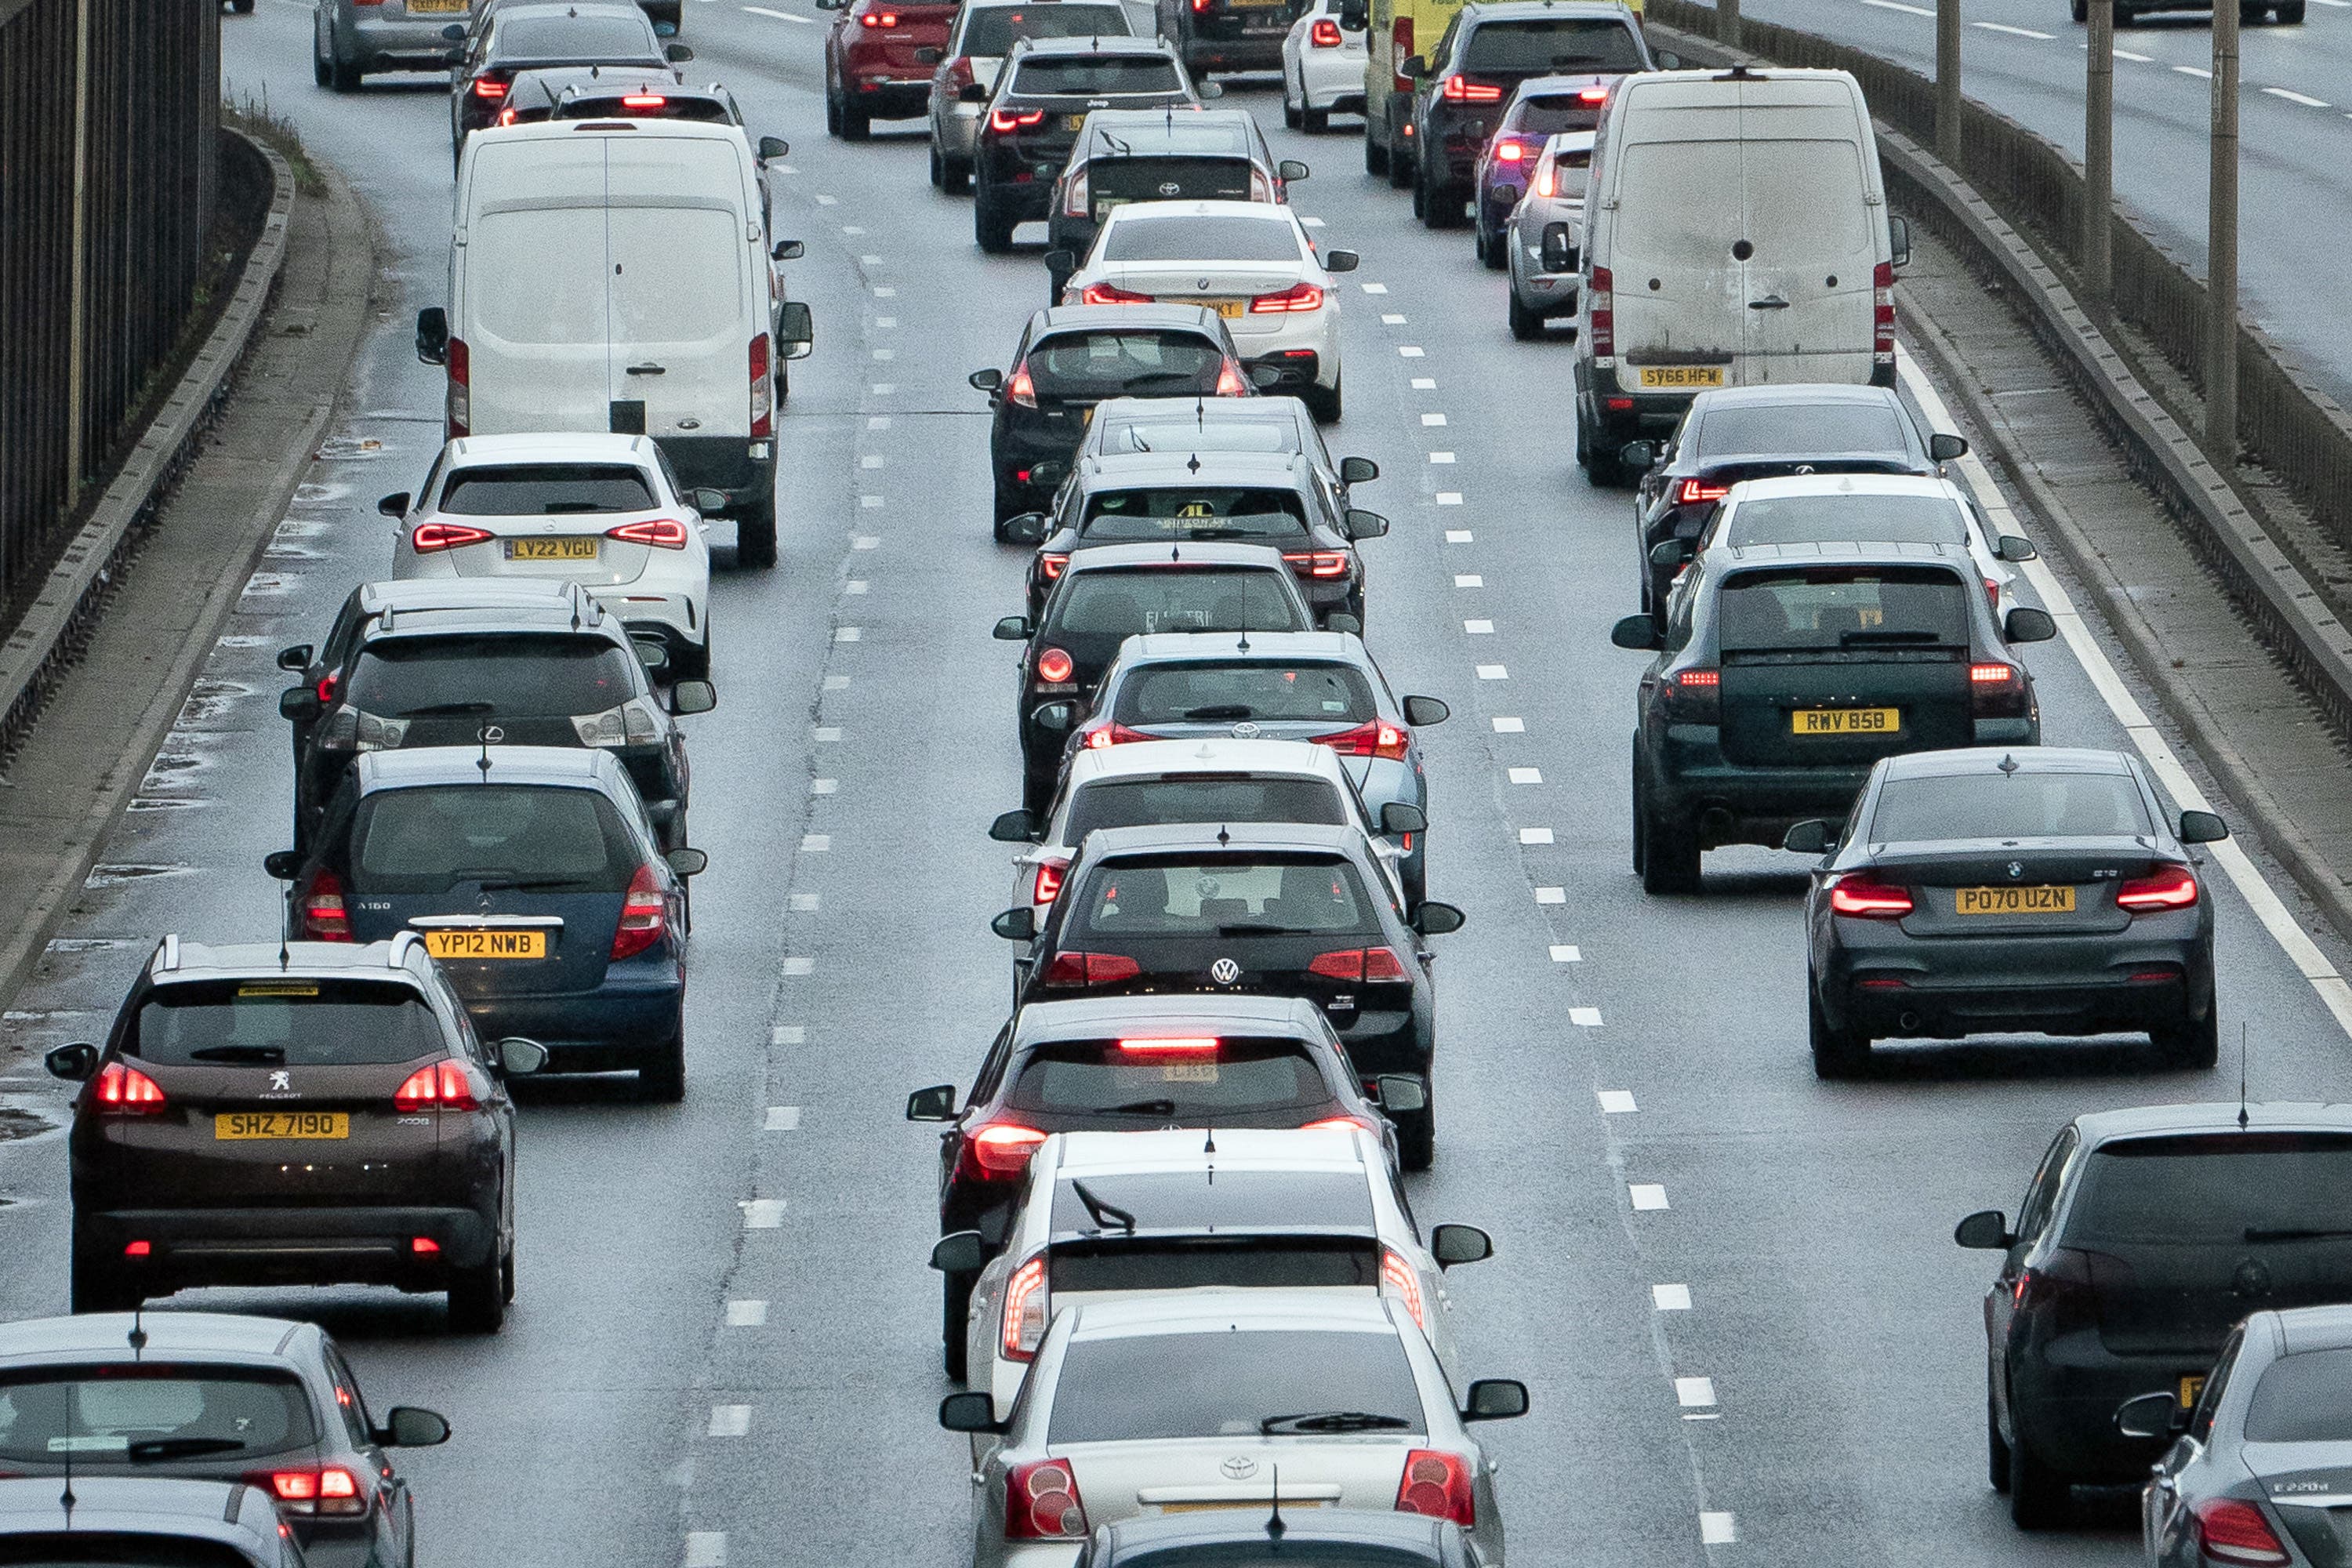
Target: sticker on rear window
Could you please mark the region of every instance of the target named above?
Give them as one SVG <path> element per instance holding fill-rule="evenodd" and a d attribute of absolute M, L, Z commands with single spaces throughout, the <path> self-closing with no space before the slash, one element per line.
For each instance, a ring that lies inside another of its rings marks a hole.
<path fill-rule="evenodd" d="M 253 997 L 317 997 L 320 994 L 318 984 L 290 981 L 267 981 L 240 984 L 236 993 L 239 998 Z"/>
<path fill-rule="evenodd" d="M 1203 1063 L 1179 1063 L 1163 1065 L 1160 1073 L 1161 1081 L 1213 1083 L 1217 1082 L 1219 1076 L 1217 1065 L 1213 1062 Z"/>

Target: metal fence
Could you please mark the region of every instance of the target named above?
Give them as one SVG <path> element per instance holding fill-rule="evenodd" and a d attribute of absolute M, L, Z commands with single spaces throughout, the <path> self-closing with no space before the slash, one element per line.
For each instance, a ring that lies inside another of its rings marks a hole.
<path fill-rule="evenodd" d="M 0 616 L 37 579 L 67 539 L 78 502 L 121 454 L 157 374 L 166 369 L 194 313 L 219 184 L 219 0 L 0 0 Z"/>

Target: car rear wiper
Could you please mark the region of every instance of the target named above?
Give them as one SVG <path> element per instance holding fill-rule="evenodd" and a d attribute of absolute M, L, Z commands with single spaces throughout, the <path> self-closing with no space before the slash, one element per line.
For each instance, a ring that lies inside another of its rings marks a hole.
<path fill-rule="evenodd" d="M 1167 1099 L 1131 1101 L 1122 1105 L 1102 1109 L 1101 1114 L 1171 1115 L 1174 1113 L 1174 1102 Z"/>
<path fill-rule="evenodd" d="M 607 510 L 593 500 L 562 500 L 548 502 L 541 507 L 541 515 L 562 515 L 599 511 Z"/>
<path fill-rule="evenodd" d="M 127 1446 L 126 1454 L 131 1463 L 142 1463 L 245 1450 L 247 1445 L 240 1440 L 219 1437 L 168 1437 L 135 1441 Z"/>
<path fill-rule="evenodd" d="M 1840 634 L 1840 646 L 1896 644 L 1939 644 L 1942 640 L 1940 634 L 1927 630 L 1848 630 Z"/>
<path fill-rule="evenodd" d="M 1121 384 L 1123 389 L 1131 392 L 1139 387 L 1162 382 L 1175 382 L 1196 384 L 1200 378 L 1197 373 L 1165 371 L 1142 373 L 1124 379 Z"/>
<path fill-rule="evenodd" d="M 1255 710 L 1249 704 L 1227 703 L 1201 706 L 1184 710 L 1180 717 L 1188 721 L 1241 721 L 1254 717 Z"/>
<path fill-rule="evenodd" d="M 495 704 L 488 701 L 478 700 L 424 705 L 401 710 L 400 718 L 490 713 L 495 711 Z"/>
<path fill-rule="evenodd" d="M 1241 923 L 1221 924 L 1216 928 L 1217 934 L 1222 937 L 1258 935 L 1277 935 L 1313 934 L 1314 928 L 1308 928 L 1265 923 L 1239 922 Z"/>
<path fill-rule="evenodd" d="M 1261 1433 L 1265 1435 L 1282 1433 L 1328 1433 L 1373 1430 L 1401 1430 L 1412 1428 L 1413 1423 L 1400 1416 L 1360 1411 L 1349 1410 L 1269 1416 L 1260 1422 Z"/>
<path fill-rule="evenodd" d="M 1104 1201 L 1082 1181 L 1074 1180 L 1070 1185 L 1098 1227 L 1107 1231 L 1115 1226 L 1132 1237 L 1137 1227 L 1135 1215 L 1130 1212 Z M 1165 1105 L 1168 1101 L 1153 1102 Z"/>
<path fill-rule="evenodd" d="M 194 1049 L 188 1053 L 190 1060 L 278 1064 L 285 1060 L 285 1052 L 281 1047 L 261 1045 L 225 1045 Z"/>
<path fill-rule="evenodd" d="M 2248 1227 L 2243 1233 L 2243 1239 L 2248 1242 L 2273 1242 L 2352 1238 L 2352 1229 L 2282 1227 L 2278 1228 Z"/>

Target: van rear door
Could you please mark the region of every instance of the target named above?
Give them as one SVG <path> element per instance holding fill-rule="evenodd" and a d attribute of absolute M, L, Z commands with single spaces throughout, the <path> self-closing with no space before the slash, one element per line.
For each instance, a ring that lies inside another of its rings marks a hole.
<path fill-rule="evenodd" d="M 1736 210 L 1727 206 L 1723 194 L 1739 188 L 1743 172 L 1736 110 L 1666 106 L 1652 121 L 1663 138 L 1627 144 L 1616 186 L 1620 200 L 1605 263 L 1614 274 L 1615 349 L 1625 367 L 1620 377 L 1629 390 L 1680 390 L 1720 385 L 1746 341 L 1744 280 L 1732 257 Z"/>
<path fill-rule="evenodd" d="M 453 283 L 454 333 L 466 342 L 469 432 L 481 435 L 551 430 L 602 431 L 607 427 L 609 323 L 606 293 L 605 160 L 601 137 L 553 143 L 485 139 L 471 149 Z"/>
<path fill-rule="evenodd" d="M 748 208 L 737 149 L 723 139 L 634 138 L 608 138 L 607 289 L 611 322 L 607 378 L 610 428 L 656 437 L 749 437 L 751 412 L 749 364 L 752 337 L 764 335 L 766 283 L 749 276 L 758 216 Z"/>
<path fill-rule="evenodd" d="M 1873 368 L 1873 274 L 1878 253 L 1873 226 L 1884 225 L 1884 205 L 1870 201 L 1853 112 L 1840 83 L 1769 84 L 1758 86 L 1837 89 L 1836 105 L 1748 105 L 1742 110 L 1742 238 L 1750 254 L 1733 264 L 1740 269 L 1743 337 L 1734 384 L 1806 383 L 1869 384 Z"/>

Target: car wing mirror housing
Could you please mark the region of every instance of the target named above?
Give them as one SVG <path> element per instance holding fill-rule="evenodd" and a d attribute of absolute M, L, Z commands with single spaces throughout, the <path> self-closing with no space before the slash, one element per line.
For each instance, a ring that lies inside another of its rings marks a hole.
<path fill-rule="evenodd" d="M 1391 522 L 1385 516 L 1361 509 L 1350 508 L 1346 511 L 1344 520 L 1349 538 L 1352 541 L 1385 537 L 1390 531 Z"/>
<path fill-rule="evenodd" d="M 68 1082 L 86 1081 L 96 1071 L 100 1057 L 99 1047 L 86 1042 L 77 1042 L 58 1047 L 47 1053 L 44 1058 L 45 1067 L 52 1076 Z"/>
<path fill-rule="evenodd" d="M 991 921 L 991 928 L 994 934 L 1006 941 L 1025 942 L 1033 941 L 1036 935 L 1035 914 L 1033 906 L 1022 905 L 1005 910 Z"/>
<path fill-rule="evenodd" d="M 994 394 L 1003 386 L 1004 378 L 1002 371 L 993 367 L 989 367 L 971 372 L 967 378 L 968 384 L 984 393 Z"/>
<path fill-rule="evenodd" d="M 2006 534 L 1999 539 L 1996 552 L 1997 557 L 2004 562 L 2015 563 L 2032 561 L 2038 557 L 2038 550 L 2024 537 Z"/>
<path fill-rule="evenodd" d="M 384 1425 L 373 1435 L 381 1447 L 418 1447 L 437 1446 L 447 1441 L 451 1434 L 450 1423 L 438 1413 L 416 1407 L 398 1406 L 387 1412 Z"/>
<path fill-rule="evenodd" d="M 376 509 L 380 515 L 394 521 L 400 521 L 404 519 L 410 506 L 412 499 L 410 492 L 394 492 L 380 499 Z"/>
<path fill-rule="evenodd" d="M 937 66 L 944 59 L 944 53 L 942 47 L 927 46 L 917 49 L 913 57 L 919 64 Z"/>
<path fill-rule="evenodd" d="M 796 360 L 807 357 L 814 350 L 814 319 L 811 308 L 805 301 L 785 301 L 779 311 L 778 337 L 787 360 Z"/>
<path fill-rule="evenodd" d="M 1416 908 L 1412 920 L 1412 929 L 1421 935 L 1431 936 L 1450 934 L 1462 929 L 1467 919 L 1459 907 L 1433 900 L 1425 900 Z"/>
<path fill-rule="evenodd" d="M 1612 626 L 1611 638 L 1612 645 L 1619 648 L 1636 651 L 1654 650 L 1662 645 L 1661 632 L 1648 614 L 1636 614 L 1621 618 Z"/>
<path fill-rule="evenodd" d="M 1800 854 L 1821 855 L 1826 853 L 1832 838 L 1832 825 L 1824 819 L 1809 819 L 1793 824 L 1784 834 L 1781 847 L 1784 850 Z"/>
<path fill-rule="evenodd" d="M 2056 636 L 2056 626 L 2053 617 L 2045 611 L 2030 606 L 2019 606 L 2008 612 L 2003 624 L 2004 640 L 2012 643 L 2031 643 L 2049 640 Z"/>
<path fill-rule="evenodd" d="M 1528 1392 L 1524 1383 L 1514 1379 L 1478 1379 L 1469 1385 L 1461 1416 L 1466 1422 L 1517 1418 L 1527 1414 L 1529 1407 Z"/>
<path fill-rule="evenodd" d="M 992 634 L 995 640 L 1024 642 L 1030 638 L 1034 629 L 1030 620 L 1024 616 L 1003 616 L 995 624 Z"/>
<path fill-rule="evenodd" d="M 670 693 L 672 712 L 677 715 L 691 715 L 708 712 L 715 709 L 718 700 L 715 687 L 708 680 L 690 679 L 676 682 Z"/>
<path fill-rule="evenodd" d="M 278 880 L 290 881 L 299 873 L 303 861 L 302 854 L 298 850 L 287 849 L 268 853 L 264 857 L 263 865 L 266 874 Z"/>
<path fill-rule="evenodd" d="M 1430 1249 L 1441 1268 L 1485 1260 L 1492 1257 L 1494 1249 L 1490 1235 L 1479 1227 L 1468 1225 L 1447 1223 L 1433 1226 L 1430 1235 Z"/>
<path fill-rule="evenodd" d="M 1286 182 L 1305 181 L 1310 177 L 1310 168 L 1306 163 L 1296 160 L 1280 160 L 1277 165 L 1277 174 Z"/>
<path fill-rule="evenodd" d="M 961 85 L 958 90 L 958 100 L 962 102 L 982 103 L 987 100 L 989 94 L 988 87 L 977 82 L 969 82 Z"/>
<path fill-rule="evenodd" d="M 2186 1429 L 2188 1414 L 2172 1393 L 2159 1391 L 2127 1399 L 2115 1411 L 2114 1423 L 2118 1433 L 2126 1438 L 2162 1439 Z"/>
<path fill-rule="evenodd" d="M 1013 542 L 1034 545 L 1042 542 L 1047 530 L 1049 521 L 1043 512 L 1028 512 L 1015 515 L 1006 521 L 1002 530 L 1006 540 Z"/>
<path fill-rule="evenodd" d="M 1423 695 L 1411 695 L 1403 699 L 1402 708 L 1408 725 L 1417 729 L 1442 723 L 1450 717 L 1450 706 L 1440 699 Z"/>
<path fill-rule="evenodd" d="M 1074 723 L 1077 715 L 1074 705 L 1065 700 L 1042 704 L 1032 714 L 1032 720 L 1040 729 L 1055 733 L 1066 731 Z"/>
<path fill-rule="evenodd" d="M 1906 267 L 1911 259 L 1912 248 L 1910 228 L 1907 219 L 1901 216 L 1889 216 L 1890 264 L 1897 270 Z"/>
<path fill-rule="evenodd" d="M 701 874 L 709 867 L 709 857 L 706 851 L 689 847 L 682 847 L 667 851 L 665 860 L 674 873 L 682 878 L 690 878 Z"/>
<path fill-rule="evenodd" d="M 308 686 L 289 688 L 281 692 L 278 705 L 281 717 L 290 721 L 303 721 L 316 717 L 322 708 L 314 690 Z"/>
<path fill-rule="evenodd" d="M 695 52 L 691 47 L 683 43 L 672 42 L 665 46 L 665 56 L 672 63 L 687 63 L 695 59 Z"/>
<path fill-rule="evenodd" d="M 1360 266 L 1360 254 L 1350 249 L 1336 248 L 1326 254 L 1321 259 L 1321 265 L 1327 273 L 1344 273 L 1355 271 Z"/>
<path fill-rule="evenodd" d="M 1955 1243 L 1964 1248 L 1981 1250 L 2005 1250 L 2014 1244 L 2016 1237 L 2008 1230 L 2005 1214 L 1998 1210 L 1985 1210 L 1969 1215 L 1957 1224 L 1953 1232 Z"/>
<path fill-rule="evenodd" d="M 1361 457 L 1342 458 L 1339 467 L 1339 476 L 1342 483 L 1351 485 L 1378 479 L 1381 471 L 1378 463 L 1372 459 Z"/>
<path fill-rule="evenodd" d="M 2231 836 L 2226 821 L 2214 813 L 2199 810 L 2185 810 L 2181 814 L 2177 829 L 2177 836 L 2183 844 L 2201 844 L 2220 841 Z"/>
<path fill-rule="evenodd" d="M 731 502 L 724 490 L 710 487 L 698 487 L 692 490 L 688 498 L 697 510 L 708 515 L 724 512 Z"/>
<path fill-rule="evenodd" d="M 415 347 L 419 361 L 430 364 L 444 364 L 446 359 L 449 333 L 446 310 L 440 307 L 428 307 L 419 310 L 416 319 Z"/>
<path fill-rule="evenodd" d="M 1638 472 L 1646 471 L 1655 465 L 1657 454 L 1656 444 L 1646 440 L 1636 440 L 1622 447 L 1619 454 L 1622 466 Z"/>
<path fill-rule="evenodd" d="M 1932 460 L 1938 462 L 1954 460 L 1967 454 L 1970 446 L 1965 438 L 1956 434 L 1936 433 L 1929 437 L 1929 455 Z"/>
<path fill-rule="evenodd" d="M 1577 271 L 1579 263 L 1571 226 L 1563 221 L 1547 224 L 1542 231 L 1540 243 L 1543 271 L 1553 274 L 1563 274 Z"/>
<path fill-rule="evenodd" d="M 307 669 L 314 656 L 313 645 L 294 645 L 279 650 L 276 658 L 276 665 L 279 669 L 299 674 Z"/>
<path fill-rule="evenodd" d="M 1678 568 L 1689 563 L 1696 555 L 1696 541 L 1670 538 L 1661 541 L 1650 550 L 1649 560 L 1653 565 L 1664 568 Z"/>
<path fill-rule="evenodd" d="M 525 1037 L 509 1037 L 496 1041 L 496 1065 L 506 1076 L 530 1076 L 543 1068 L 551 1056 L 548 1047 L 540 1042 Z"/>
<path fill-rule="evenodd" d="M 1199 98 L 1203 100 L 1221 100 L 1225 93 L 1222 84 L 1213 81 L 1199 83 L 1196 90 Z"/>
<path fill-rule="evenodd" d="M 1389 802 L 1381 808 L 1380 824 L 1383 834 L 1399 835 L 1427 831 L 1427 817 L 1420 807 L 1405 802 Z"/>
<path fill-rule="evenodd" d="M 1000 814 L 992 824 L 988 833 L 992 840 L 1007 843 L 1034 842 L 1038 837 L 1038 826 L 1032 814 L 1024 808 L 1018 808 Z"/>
<path fill-rule="evenodd" d="M 1273 366 L 1261 363 L 1246 367 L 1245 378 L 1255 389 L 1269 390 L 1280 384 L 1283 372 Z"/>
<path fill-rule="evenodd" d="M 955 1120 L 955 1089 L 953 1085 L 936 1085 L 919 1089 L 909 1094 L 906 1107 L 906 1119 L 914 1121 L 948 1122 Z"/>
<path fill-rule="evenodd" d="M 783 239 L 776 242 L 771 250 L 771 258 L 779 263 L 799 259 L 805 255 L 805 242 L 798 239 Z"/>
<path fill-rule="evenodd" d="M 1323 629 L 1335 633 L 1361 636 L 1361 622 L 1356 616 L 1344 612 L 1335 612 L 1324 617 Z"/>
<path fill-rule="evenodd" d="M 1391 1118 L 1417 1113 L 1426 1109 L 1428 1104 L 1427 1089 L 1420 1079 L 1410 1076 L 1393 1074 L 1378 1076 L 1374 1081 L 1382 1112 Z"/>
<path fill-rule="evenodd" d="M 762 161 L 788 156 L 790 150 L 790 144 L 785 139 L 771 135 L 763 135 L 758 141 L 758 155 Z M 780 256 L 777 259 L 787 259 Z"/>
<path fill-rule="evenodd" d="M 985 1267 L 986 1248 L 978 1230 L 962 1230 L 940 1237 L 930 1253 L 929 1268 L 947 1274 L 975 1274 Z"/>
<path fill-rule="evenodd" d="M 941 1426 L 950 1431 L 975 1434 L 1003 1434 L 1009 1430 L 1009 1423 L 994 1418 L 992 1394 L 986 1392 L 959 1392 L 943 1396 L 939 1407 L 939 1420 Z"/>

